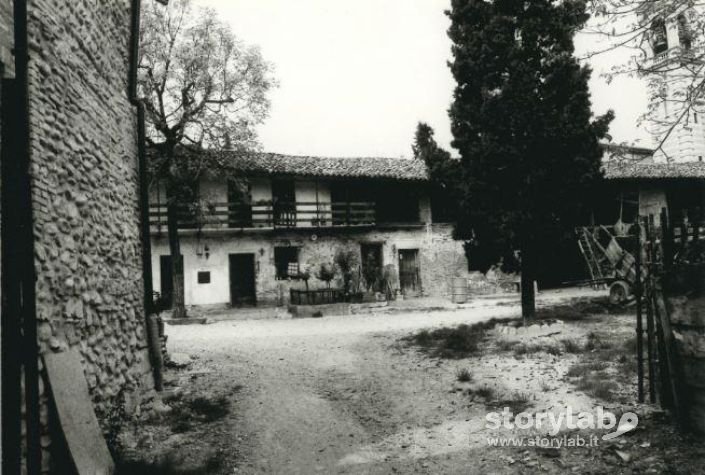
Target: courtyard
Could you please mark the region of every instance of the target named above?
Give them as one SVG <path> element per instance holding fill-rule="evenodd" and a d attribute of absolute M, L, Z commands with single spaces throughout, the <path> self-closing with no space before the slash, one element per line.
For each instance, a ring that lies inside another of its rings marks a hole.
<path fill-rule="evenodd" d="M 521 312 L 513 299 L 478 299 L 461 310 L 295 319 L 221 320 L 213 324 L 168 326 L 168 347 L 181 367 L 167 372 L 167 394 L 162 416 L 145 421 L 133 432 L 125 429 L 121 439 L 132 459 L 147 463 L 150 474 L 166 463 L 172 473 L 604 473 L 689 473 L 705 458 L 704 446 L 677 435 L 664 414 L 654 406 L 636 404 L 636 378 L 630 344 L 633 339 L 633 309 L 609 308 L 604 292 L 583 291 L 544 292 L 539 301 L 547 339 L 533 335 L 523 343 L 503 344 L 507 337 L 499 328 L 510 328 Z M 631 433 L 595 447 L 549 449 L 533 447 L 489 447 L 485 415 L 505 405 L 534 413 L 565 404 L 584 410 L 599 405 L 620 414 L 628 410 L 639 414 L 639 427 Z M 476 348 L 433 347 L 439 330 L 482 323 L 498 318 L 498 326 L 481 334 Z M 597 376 L 604 385 L 583 378 Z M 676 465 L 675 452 L 685 446 Z"/>

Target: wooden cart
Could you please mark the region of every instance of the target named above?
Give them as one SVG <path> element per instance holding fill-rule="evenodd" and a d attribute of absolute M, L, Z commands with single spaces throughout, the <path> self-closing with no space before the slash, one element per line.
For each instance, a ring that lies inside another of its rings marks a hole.
<path fill-rule="evenodd" d="M 587 265 L 591 281 L 595 285 L 608 285 L 610 292 L 610 302 L 615 303 L 623 303 L 631 298 L 636 281 L 635 259 L 634 254 L 637 240 L 636 235 L 629 233 L 625 226 L 601 226 L 581 227 L 576 229 L 579 247 Z"/>

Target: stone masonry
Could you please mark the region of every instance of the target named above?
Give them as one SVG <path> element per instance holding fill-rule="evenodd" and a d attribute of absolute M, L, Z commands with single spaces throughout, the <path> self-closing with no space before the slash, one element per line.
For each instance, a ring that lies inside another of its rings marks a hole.
<path fill-rule="evenodd" d="M 83 368 L 97 415 L 102 424 L 116 404 L 124 401 L 128 414 L 134 413 L 153 396 L 154 381 L 148 352 L 144 309 L 138 193 L 138 160 L 136 110 L 129 100 L 127 92 L 131 2 L 127 0 L 31 0 L 28 6 L 32 194 L 34 219 L 37 315 L 41 354 L 77 349 L 82 356 Z M 49 426 L 47 383 L 41 380 L 43 469 L 50 470 L 52 430 Z M 0 0 L 0 59 L 7 67 L 8 33 L 12 29 L 9 0 Z"/>
<path fill-rule="evenodd" d="M 42 351 L 60 351 L 69 347 L 79 347 L 84 359 L 84 370 L 98 413 L 104 412 L 122 391 L 129 393 L 152 388 L 142 301 L 141 256 L 138 197 L 138 161 L 135 111 L 127 96 L 130 2 L 34 0 L 29 8 L 30 56 L 31 145 L 35 226 L 39 336 Z"/>
<path fill-rule="evenodd" d="M 13 15 L 12 0 L 0 0 L 0 63 L 2 66 L 4 76 L 13 76 L 14 70 L 14 65 L 12 53 L 12 46 L 14 42 L 13 36 L 14 32 L 12 22 Z M 0 73 L 0 78 L 3 76 Z"/>

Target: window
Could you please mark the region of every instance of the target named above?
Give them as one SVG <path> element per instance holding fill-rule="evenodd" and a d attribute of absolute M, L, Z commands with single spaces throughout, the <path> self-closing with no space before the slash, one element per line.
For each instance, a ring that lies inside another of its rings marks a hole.
<path fill-rule="evenodd" d="M 274 252 L 274 256 L 276 272 L 276 279 L 281 280 L 295 278 L 299 278 L 299 248 L 295 247 L 275 247 Z"/>
<path fill-rule="evenodd" d="M 211 275 L 209 271 L 203 271 L 197 273 L 197 278 L 198 284 L 209 284 L 211 281 Z"/>

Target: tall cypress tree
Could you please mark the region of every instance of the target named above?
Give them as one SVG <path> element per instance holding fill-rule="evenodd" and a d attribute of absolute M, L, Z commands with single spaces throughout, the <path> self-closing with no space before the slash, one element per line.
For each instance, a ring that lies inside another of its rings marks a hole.
<path fill-rule="evenodd" d="M 460 152 L 463 177 L 461 188 L 461 213 L 457 231 L 460 236 L 472 237 L 477 253 L 495 262 L 519 249 L 522 278 L 522 312 L 525 319 L 535 316 L 534 282 L 543 255 L 549 252 L 564 233 L 575 225 L 582 206 L 590 203 L 590 191 L 601 177 L 600 164 L 602 154 L 598 142 L 607 132 L 614 113 L 593 118 L 588 83 L 591 72 L 588 66 L 581 66 L 574 56 L 573 36 L 589 19 L 584 1 L 564 0 L 452 0 L 451 9 L 446 12 L 452 23 L 448 33 L 452 41 L 453 60 L 449 65 L 457 83 L 450 111 L 453 145 Z"/>

